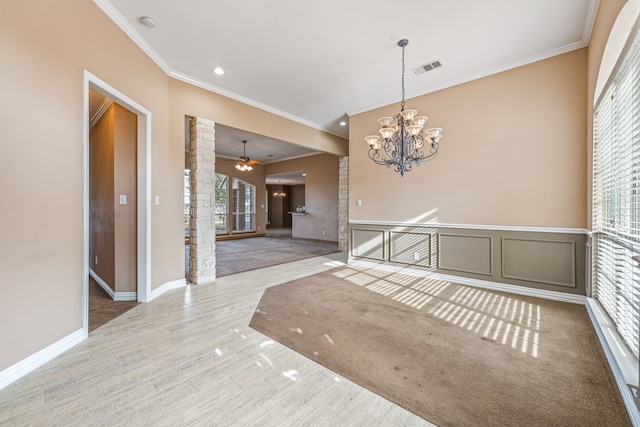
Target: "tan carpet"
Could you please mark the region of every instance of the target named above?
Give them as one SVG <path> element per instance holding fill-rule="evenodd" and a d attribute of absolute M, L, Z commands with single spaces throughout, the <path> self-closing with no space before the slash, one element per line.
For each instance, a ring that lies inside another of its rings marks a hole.
<path fill-rule="evenodd" d="M 276 237 L 261 237 L 219 241 L 216 244 L 216 276 L 221 277 L 242 272 L 295 261 L 322 255 L 338 252 L 338 243 L 334 242 L 299 239 L 293 239 L 289 236 L 280 235 Z M 185 246 L 185 275 L 188 279 L 189 245 Z"/>
<path fill-rule="evenodd" d="M 630 426 L 625 408 L 589 320 L 584 306 L 489 291 L 428 279 L 364 268 L 345 267 L 267 289 L 250 323 L 251 327 L 349 379 L 439 426 Z"/>

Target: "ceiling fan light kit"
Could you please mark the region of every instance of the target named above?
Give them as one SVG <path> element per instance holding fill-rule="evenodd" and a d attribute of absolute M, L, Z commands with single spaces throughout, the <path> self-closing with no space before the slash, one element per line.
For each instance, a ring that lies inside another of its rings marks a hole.
<path fill-rule="evenodd" d="M 247 140 L 243 140 L 243 156 L 240 157 L 238 162 L 235 166 L 236 169 L 242 172 L 247 172 L 253 170 L 252 162 L 253 163 L 258 164 L 262 163 L 257 161 L 252 161 L 251 159 L 246 156 L 246 146 Z"/>
<path fill-rule="evenodd" d="M 428 118 L 424 116 L 418 116 L 417 110 L 405 109 L 405 48 L 408 43 L 408 39 L 402 39 L 397 43 L 402 49 L 402 99 L 400 112 L 392 117 L 383 117 L 377 120 L 381 127 L 379 131 L 382 137 L 375 135 L 371 135 L 364 138 L 369 146 L 368 156 L 375 164 L 383 165 L 389 168 L 394 167 L 394 171 L 400 172 L 401 176 L 412 170 L 413 166 L 432 159 L 437 155 L 441 136 L 442 128 L 423 129 Z"/>

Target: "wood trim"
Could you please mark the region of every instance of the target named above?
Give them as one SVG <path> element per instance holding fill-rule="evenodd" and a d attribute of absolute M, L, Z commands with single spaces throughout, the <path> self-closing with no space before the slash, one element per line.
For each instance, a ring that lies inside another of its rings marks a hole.
<path fill-rule="evenodd" d="M 376 260 L 387 260 L 387 240 L 386 236 L 387 234 L 385 230 L 367 229 L 351 229 L 351 241 L 352 245 L 351 246 L 350 255 L 360 258 Z M 382 240 L 380 245 L 380 249 L 382 252 L 382 257 L 378 258 L 361 255 L 354 255 L 353 250 L 354 252 L 354 235 L 357 231 L 372 232 L 380 234 L 382 236 Z"/>
<path fill-rule="evenodd" d="M 83 341 L 88 336 L 84 329 L 79 329 L 74 332 L 41 350 L 33 354 L 0 372 L 0 390 L 14 382 L 45 364 L 66 351 Z"/>
<path fill-rule="evenodd" d="M 615 326 L 608 320 L 606 314 L 597 301 L 591 298 L 586 298 L 586 307 L 589 318 L 593 326 L 619 390 L 630 418 L 634 426 L 640 426 L 640 412 L 628 384 L 638 386 L 638 366 L 635 358 L 626 347 L 619 344 L 622 340 L 615 330 Z"/>
<path fill-rule="evenodd" d="M 538 227 L 519 226 L 484 225 L 478 224 L 459 224 L 437 223 L 404 222 L 386 221 L 348 220 L 350 225 L 365 225 L 384 226 L 411 227 L 444 228 L 471 229 L 497 231 L 533 232 L 550 233 L 579 234 L 587 234 L 591 231 L 581 228 Z"/>
<path fill-rule="evenodd" d="M 463 234 L 459 234 L 437 233 L 438 260 L 437 267 L 439 269 L 446 270 L 489 276 L 493 276 L 493 266 L 494 262 L 493 255 L 494 245 L 492 236 L 487 236 Z M 489 259 L 488 272 L 466 269 L 457 268 L 442 266 L 442 248 L 441 250 L 442 237 L 458 237 L 463 238 L 486 239 L 489 241 Z"/>
<path fill-rule="evenodd" d="M 180 279 L 168 282 L 155 289 L 151 291 L 148 301 L 150 301 L 173 289 L 177 289 L 182 287 L 186 287 L 187 284 L 186 279 Z"/>
<path fill-rule="evenodd" d="M 537 283 L 576 288 L 576 273 L 575 269 L 576 263 L 576 246 L 574 241 L 560 240 L 529 239 L 521 238 L 501 237 L 501 277 L 508 279 L 522 280 Z M 539 280 L 533 277 L 528 277 L 513 275 L 509 275 L 505 274 L 505 264 L 506 266 L 505 258 L 507 255 L 504 244 L 505 241 L 512 241 L 535 242 L 549 243 L 566 244 L 571 245 L 571 283 L 568 284 L 555 281 L 549 281 Z"/>

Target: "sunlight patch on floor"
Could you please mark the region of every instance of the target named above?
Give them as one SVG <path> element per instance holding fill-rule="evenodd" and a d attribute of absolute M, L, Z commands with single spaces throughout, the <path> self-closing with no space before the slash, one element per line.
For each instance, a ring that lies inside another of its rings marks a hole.
<path fill-rule="evenodd" d="M 334 274 L 345 280 L 418 310 L 427 309 L 427 313 L 482 337 L 483 339 L 497 343 L 537 358 L 539 354 L 541 318 L 541 307 L 536 304 L 477 288 L 453 284 L 445 281 L 429 278 L 423 278 L 395 272 L 389 272 L 377 269 L 362 269 L 348 268 Z M 451 296 L 442 295 L 445 290 L 454 291 Z"/>

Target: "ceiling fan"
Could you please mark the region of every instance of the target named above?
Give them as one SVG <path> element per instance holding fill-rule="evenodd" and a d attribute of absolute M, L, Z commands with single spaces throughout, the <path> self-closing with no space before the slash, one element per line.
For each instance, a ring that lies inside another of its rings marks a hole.
<path fill-rule="evenodd" d="M 247 140 L 243 140 L 243 156 L 239 156 L 239 162 L 235 166 L 235 168 L 241 171 L 251 171 L 254 165 L 255 166 L 263 164 L 263 162 L 255 160 L 251 160 L 250 158 L 246 156 L 246 146 Z"/>

